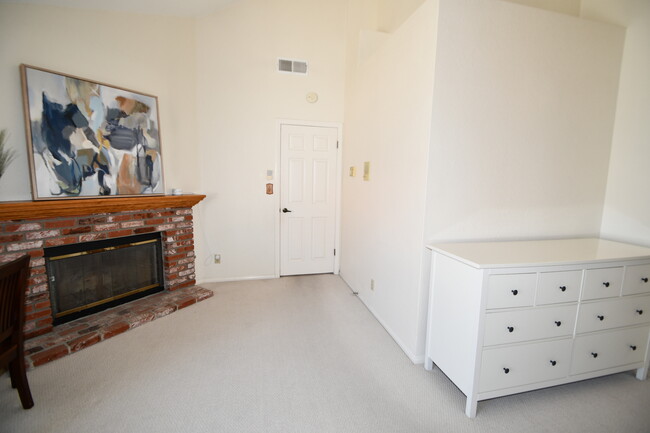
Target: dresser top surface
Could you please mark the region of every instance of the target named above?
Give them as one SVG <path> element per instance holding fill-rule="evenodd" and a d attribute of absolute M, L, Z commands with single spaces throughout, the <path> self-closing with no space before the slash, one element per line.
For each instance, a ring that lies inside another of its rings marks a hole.
<path fill-rule="evenodd" d="M 433 251 L 448 256 L 476 268 L 490 268 L 562 265 L 576 263 L 592 263 L 650 259 L 650 248 L 595 238 L 573 239 L 497 242 L 470 242 L 448 243 L 434 243 L 426 246 Z"/>

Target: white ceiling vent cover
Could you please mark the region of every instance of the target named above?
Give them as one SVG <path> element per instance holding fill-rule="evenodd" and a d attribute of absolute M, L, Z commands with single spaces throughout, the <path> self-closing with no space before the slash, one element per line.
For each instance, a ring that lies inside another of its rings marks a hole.
<path fill-rule="evenodd" d="M 282 59 L 278 59 L 278 71 L 284 73 L 300 74 L 305 75 L 307 74 L 307 62 L 298 60 Z"/>

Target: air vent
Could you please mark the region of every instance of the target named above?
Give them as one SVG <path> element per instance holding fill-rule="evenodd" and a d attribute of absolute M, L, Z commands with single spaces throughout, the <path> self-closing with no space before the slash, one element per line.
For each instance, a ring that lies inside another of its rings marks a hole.
<path fill-rule="evenodd" d="M 278 65 L 278 70 L 281 72 L 292 72 L 293 70 L 292 65 L 293 61 L 289 60 L 280 59 Z"/>
<path fill-rule="evenodd" d="M 303 75 L 307 74 L 307 62 L 303 61 L 296 60 L 282 59 L 278 59 L 278 71 L 284 73 L 303 74 Z"/>

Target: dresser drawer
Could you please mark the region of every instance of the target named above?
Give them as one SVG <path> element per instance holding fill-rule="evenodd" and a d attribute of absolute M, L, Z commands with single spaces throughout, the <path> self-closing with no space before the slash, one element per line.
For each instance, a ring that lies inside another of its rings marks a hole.
<path fill-rule="evenodd" d="M 613 268 L 602 268 L 586 270 L 585 275 L 581 300 L 587 300 L 620 296 L 623 277 L 623 267 L 615 267 Z"/>
<path fill-rule="evenodd" d="M 611 300 L 606 300 L 590 303 L 581 304 L 578 315 L 578 321 L 576 331 L 578 333 L 592 332 L 633 325 L 645 324 L 650 322 L 650 296 L 618 298 Z"/>
<path fill-rule="evenodd" d="M 643 328 L 625 329 L 603 333 L 580 336 L 575 339 L 573 355 L 573 363 L 570 374 L 580 374 L 620 366 L 637 363 L 643 361 L 647 346 L 650 328 L 644 326 Z"/>
<path fill-rule="evenodd" d="M 650 264 L 644 265 L 626 266 L 622 295 L 646 293 L 650 292 Z"/>
<path fill-rule="evenodd" d="M 484 340 L 484 345 L 487 346 L 556 337 L 571 336 L 574 328 L 577 310 L 577 304 L 564 306 L 530 309 L 515 311 L 487 313 L 486 318 Z"/>
<path fill-rule="evenodd" d="M 544 272 L 539 274 L 536 303 L 538 305 L 550 304 L 568 302 L 576 302 L 579 297 L 582 278 L 582 270 L 574 271 L 550 272 Z"/>
<path fill-rule="evenodd" d="M 534 272 L 529 274 L 516 274 L 494 275 L 489 276 L 488 283 L 488 289 L 487 308 L 492 309 L 518 307 L 533 306 L 537 276 Z"/>
<path fill-rule="evenodd" d="M 485 392 L 566 377 L 569 373 L 572 339 L 565 339 L 556 341 L 535 343 L 491 349 L 484 349 L 482 353 L 481 372 L 479 383 L 479 392 Z"/>

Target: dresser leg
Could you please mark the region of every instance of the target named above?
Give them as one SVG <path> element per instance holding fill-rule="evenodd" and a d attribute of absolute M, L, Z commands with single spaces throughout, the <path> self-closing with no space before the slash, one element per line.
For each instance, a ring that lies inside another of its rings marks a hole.
<path fill-rule="evenodd" d="M 477 401 L 475 397 L 467 397 L 466 404 L 466 408 L 465 412 L 467 417 L 471 418 L 475 418 L 476 417 L 477 409 Z"/>
<path fill-rule="evenodd" d="M 646 368 L 640 368 L 636 370 L 636 378 L 639 380 L 646 380 L 648 372 L 648 369 Z"/>
<path fill-rule="evenodd" d="M 425 357 L 425 359 L 424 366 L 425 370 L 429 371 L 433 370 L 433 362 L 429 357 Z"/>

